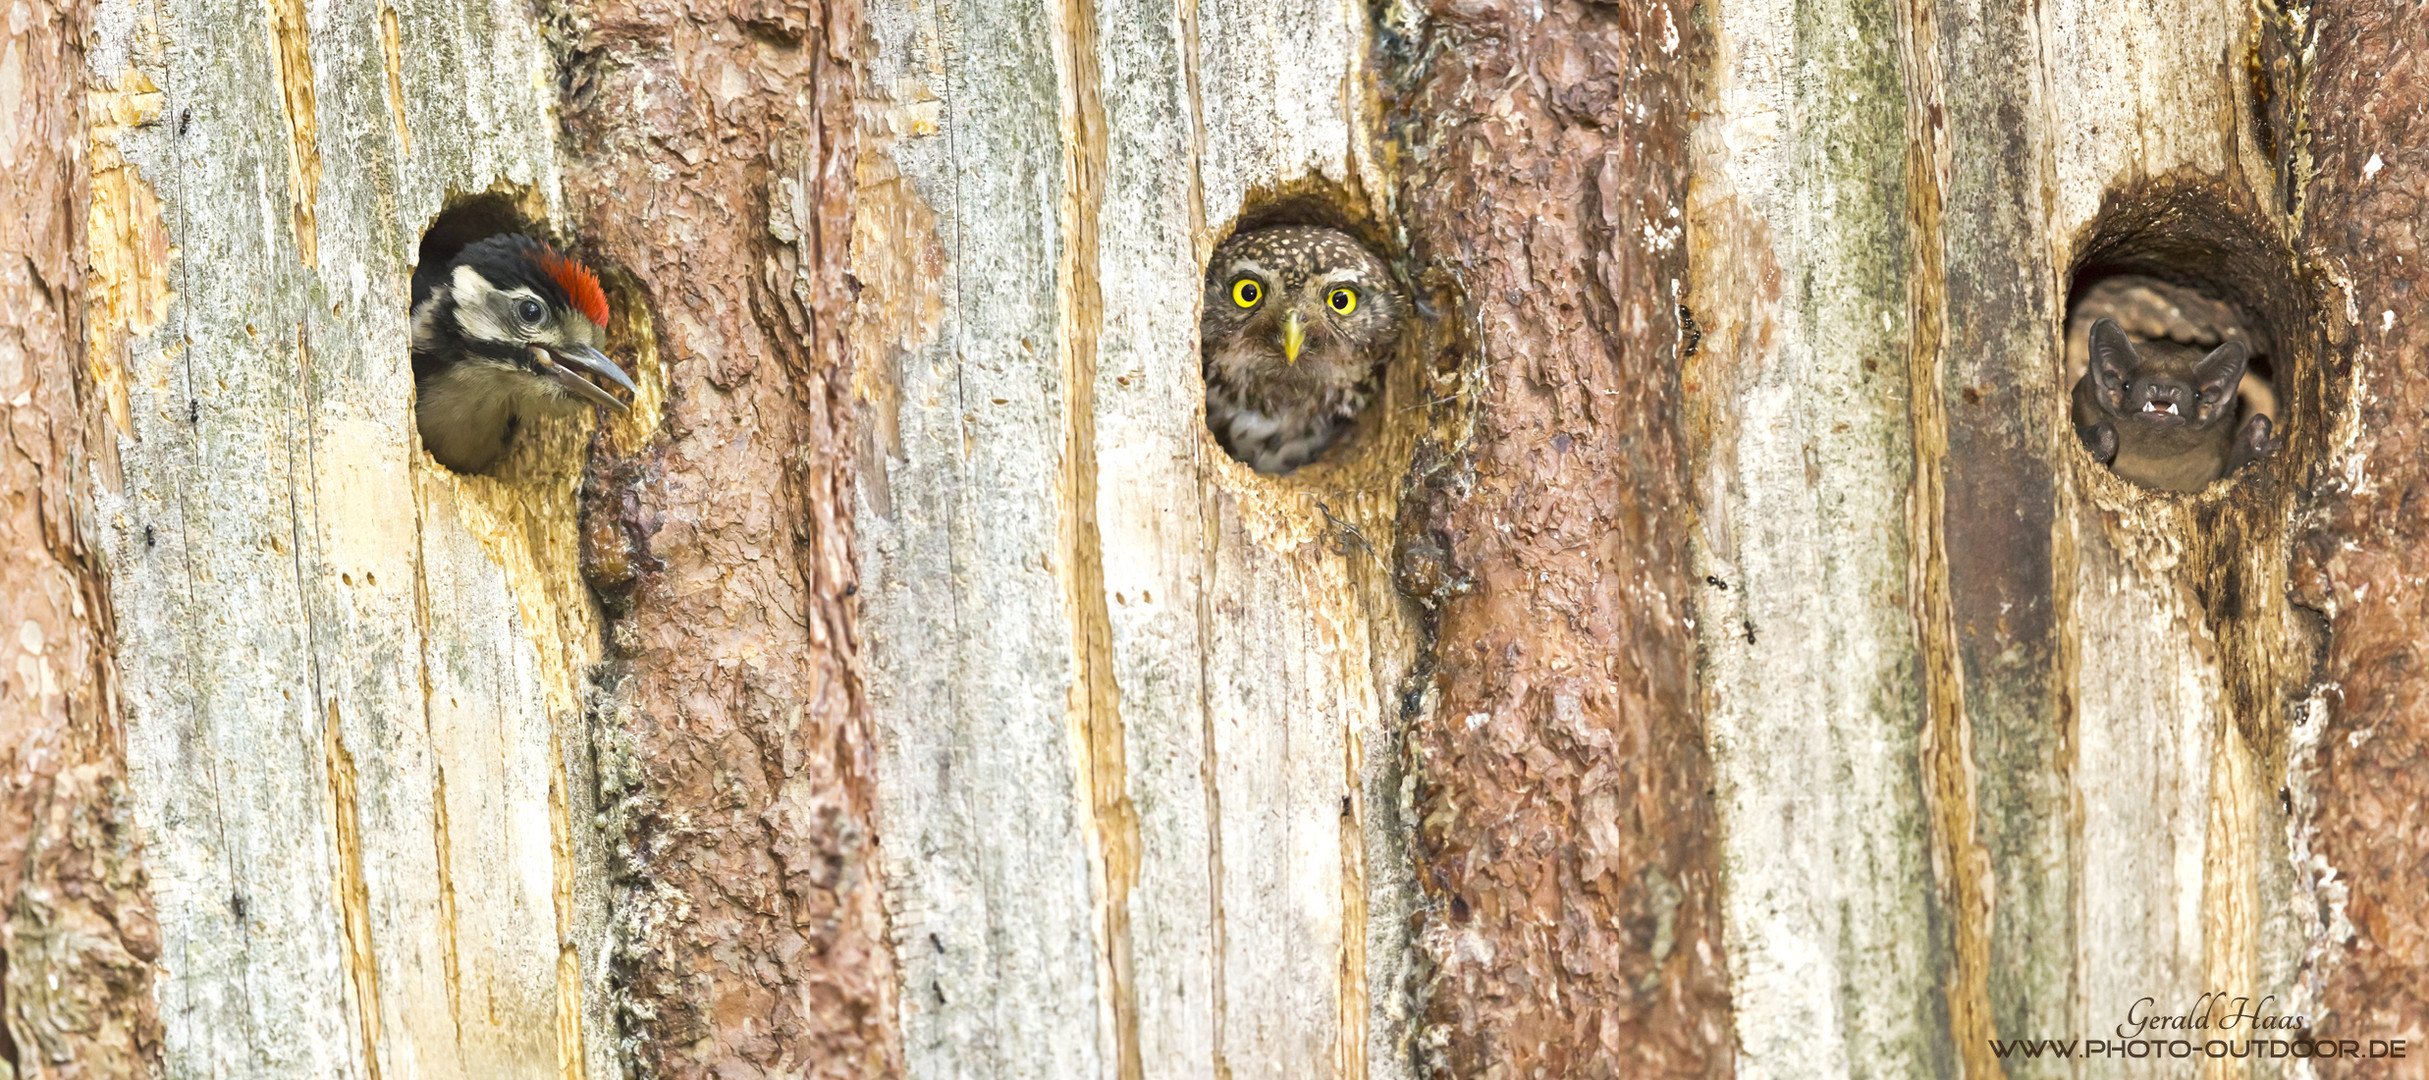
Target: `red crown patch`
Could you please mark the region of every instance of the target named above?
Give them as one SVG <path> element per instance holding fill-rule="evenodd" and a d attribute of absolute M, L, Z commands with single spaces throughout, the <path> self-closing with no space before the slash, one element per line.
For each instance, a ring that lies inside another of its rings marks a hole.
<path fill-rule="evenodd" d="M 540 259 L 543 270 L 566 292 L 574 307 L 592 322 L 604 328 L 609 318 L 609 307 L 602 287 L 594 274 L 581 264 L 544 246 Z"/>

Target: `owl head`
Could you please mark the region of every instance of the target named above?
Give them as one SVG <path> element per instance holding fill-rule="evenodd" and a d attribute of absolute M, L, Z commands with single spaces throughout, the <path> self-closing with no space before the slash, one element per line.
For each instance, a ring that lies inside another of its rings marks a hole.
<path fill-rule="evenodd" d="M 1296 225 L 1266 228 L 1235 235 L 1216 250 L 1208 265 L 1201 328 L 1203 346 L 1210 364 L 1231 380 L 1271 380 L 1286 384 L 1340 384 L 1359 382 L 1385 357 L 1403 322 L 1405 304 L 1382 260 L 1351 235 L 1329 227 Z"/>

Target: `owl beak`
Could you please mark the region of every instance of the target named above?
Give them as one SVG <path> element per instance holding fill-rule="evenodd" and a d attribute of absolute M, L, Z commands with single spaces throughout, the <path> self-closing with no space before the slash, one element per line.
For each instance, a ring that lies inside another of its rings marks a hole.
<path fill-rule="evenodd" d="M 1287 363 L 1295 364 L 1303 347 L 1305 323 L 1302 315 L 1295 311 L 1288 314 L 1283 325 L 1282 346 Z"/>

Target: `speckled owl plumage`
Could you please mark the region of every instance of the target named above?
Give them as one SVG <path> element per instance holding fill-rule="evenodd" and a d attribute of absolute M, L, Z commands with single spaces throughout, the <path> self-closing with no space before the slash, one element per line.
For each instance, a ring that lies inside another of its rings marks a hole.
<path fill-rule="evenodd" d="M 1345 430 L 1370 397 L 1402 325 L 1407 307 L 1382 260 L 1357 239 L 1339 230 L 1316 226 L 1278 226 L 1235 235 L 1216 250 L 1208 265 L 1201 321 L 1202 359 L 1209 429 L 1232 456 L 1265 473 L 1287 472 L 1315 459 Z M 1289 355 L 1294 314 L 1298 319 L 1296 359 Z"/>

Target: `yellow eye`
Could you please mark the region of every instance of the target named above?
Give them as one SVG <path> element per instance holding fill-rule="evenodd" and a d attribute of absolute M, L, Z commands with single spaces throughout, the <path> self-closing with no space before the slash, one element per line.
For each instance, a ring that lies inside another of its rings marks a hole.
<path fill-rule="evenodd" d="M 1262 300 L 1263 291 L 1262 286 L 1253 278 L 1243 277 L 1233 282 L 1232 297 L 1236 305 L 1241 308 L 1253 308 Z"/>
<path fill-rule="evenodd" d="M 1341 287 L 1331 291 L 1328 296 L 1328 303 L 1332 310 L 1343 315 L 1352 313 L 1357 305 L 1357 295 L 1354 289 Z"/>

